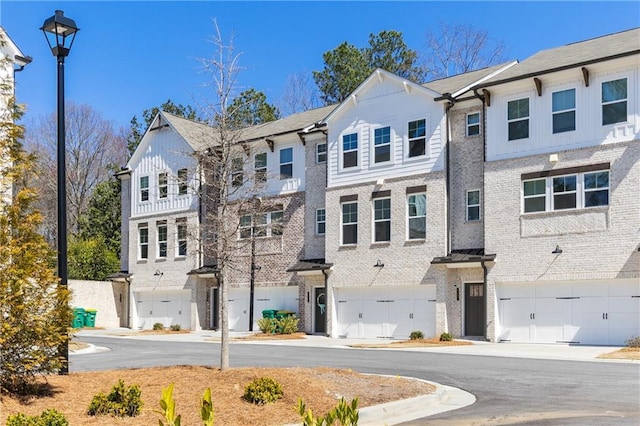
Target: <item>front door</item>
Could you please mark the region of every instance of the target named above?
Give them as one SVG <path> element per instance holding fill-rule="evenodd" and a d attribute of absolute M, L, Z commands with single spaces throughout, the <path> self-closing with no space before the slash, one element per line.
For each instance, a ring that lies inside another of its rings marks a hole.
<path fill-rule="evenodd" d="M 326 333 L 326 293 L 325 288 L 321 287 L 315 287 L 314 290 L 314 297 L 313 301 L 314 307 L 314 333 Z"/>
<path fill-rule="evenodd" d="M 484 292 L 484 284 L 480 283 L 465 283 L 465 336 L 484 336 L 484 323 L 485 315 Z"/>

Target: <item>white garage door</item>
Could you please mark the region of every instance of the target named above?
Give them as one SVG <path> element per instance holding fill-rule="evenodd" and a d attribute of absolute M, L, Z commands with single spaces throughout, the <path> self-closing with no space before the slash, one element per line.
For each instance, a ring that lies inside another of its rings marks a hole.
<path fill-rule="evenodd" d="M 412 331 L 422 331 L 427 338 L 435 335 L 435 286 L 429 286 L 370 288 L 336 288 L 335 307 L 338 321 L 337 332 L 339 337 L 364 338 L 384 338 L 407 339 Z"/>
<path fill-rule="evenodd" d="M 255 288 L 254 293 L 254 318 L 253 331 L 259 330 L 257 323 L 258 319 L 262 318 L 262 311 L 267 309 L 292 311 L 298 314 L 298 286 L 288 286 L 286 287 L 260 288 Z M 249 317 L 250 305 L 249 301 L 250 291 L 248 288 L 231 288 L 229 291 L 228 306 L 229 322 L 229 329 L 235 331 L 248 331 L 249 327 Z"/>
<path fill-rule="evenodd" d="M 135 296 L 138 321 L 138 328 L 145 329 L 152 329 L 155 323 L 162 323 L 165 328 L 175 325 L 179 325 L 183 329 L 191 329 L 191 291 L 154 291 L 152 292 L 136 292 Z"/>
<path fill-rule="evenodd" d="M 499 316 L 499 340 L 517 342 L 598 344 L 607 345 L 623 345 L 625 341 L 631 337 L 640 335 L 640 283 L 635 281 L 617 280 L 608 282 L 516 284 L 518 283 L 498 284 L 496 288 L 498 300 Z"/>

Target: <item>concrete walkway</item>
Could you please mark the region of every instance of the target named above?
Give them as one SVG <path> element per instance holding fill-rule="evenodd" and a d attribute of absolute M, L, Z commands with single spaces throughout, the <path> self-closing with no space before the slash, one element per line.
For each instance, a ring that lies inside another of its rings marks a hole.
<path fill-rule="evenodd" d="M 472 345 L 416 348 L 384 348 L 366 349 L 356 348 L 352 350 L 397 350 L 444 353 L 466 355 L 565 360 L 592 362 L 607 362 L 640 363 L 640 361 L 597 359 L 598 355 L 618 350 L 621 347 L 569 345 L 497 343 L 474 341 Z M 432 382 L 428 382 L 436 387 L 436 391 L 431 394 L 360 409 L 360 425 L 394 425 L 465 407 L 474 403 L 476 399 L 474 395 L 460 389 Z M 187 342 L 208 342 L 213 343 L 220 340 L 220 332 L 208 331 L 170 334 L 145 334 L 129 329 L 114 329 L 112 330 L 82 330 L 76 333 L 76 339 L 82 341 L 82 337 L 89 336 L 160 341 Z M 377 339 L 346 339 L 312 335 L 308 335 L 303 339 L 281 340 L 232 340 L 232 344 L 286 345 L 291 346 L 350 348 L 352 345 L 375 344 L 388 344 L 392 341 Z M 109 349 L 91 346 L 88 348 L 73 352 L 73 356 Z M 251 333 L 230 332 L 230 338 L 245 337 Z"/>

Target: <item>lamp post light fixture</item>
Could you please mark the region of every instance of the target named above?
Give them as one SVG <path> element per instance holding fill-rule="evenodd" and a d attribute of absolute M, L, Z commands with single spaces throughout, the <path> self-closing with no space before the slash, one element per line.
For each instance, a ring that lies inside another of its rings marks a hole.
<path fill-rule="evenodd" d="M 67 259 L 66 189 L 65 124 L 64 97 L 64 62 L 69 53 L 75 39 L 78 28 L 73 20 L 64 16 L 63 11 L 57 9 L 53 16 L 45 20 L 41 28 L 53 54 L 57 59 L 57 192 L 57 268 L 61 286 L 67 286 L 68 282 Z M 68 342 L 64 346 L 62 355 L 65 360 L 60 374 L 68 374 Z"/>

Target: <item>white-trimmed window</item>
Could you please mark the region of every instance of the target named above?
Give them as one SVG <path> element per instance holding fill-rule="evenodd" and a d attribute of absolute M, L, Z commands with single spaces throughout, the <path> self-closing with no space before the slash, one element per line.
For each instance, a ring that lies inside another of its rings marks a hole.
<path fill-rule="evenodd" d="M 466 136 L 476 136 L 480 134 L 480 115 L 479 111 L 474 113 L 470 113 L 466 115 Z"/>
<path fill-rule="evenodd" d="M 407 228 L 408 226 L 407 236 L 409 240 L 426 239 L 426 193 L 417 193 L 415 194 L 408 195 L 407 200 Z"/>
<path fill-rule="evenodd" d="M 187 257 L 187 223 L 185 218 L 176 219 L 176 257 Z"/>
<path fill-rule="evenodd" d="M 316 212 L 316 234 L 319 235 L 324 235 L 326 231 L 326 210 L 324 209 L 317 209 Z"/>
<path fill-rule="evenodd" d="M 353 133 L 351 134 L 343 135 L 342 140 L 342 155 L 343 159 L 342 168 L 358 167 L 358 133 Z"/>
<path fill-rule="evenodd" d="M 157 231 L 157 239 L 158 245 L 157 258 L 167 258 L 167 244 L 168 238 L 167 225 L 166 221 L 160 221 L 156 223 Z"/>
<path fill-rule="evenodd" d="M 158 174 L 158 193 L 159 198 L 164 199 L 162 198 L 167 198 L 168 194 L 168 173 L 164 172 Z"/>
<path fill-rule="evenodd" d="M 341 205 L 342 214 L 341 217 L 342 239 L 342 245 L 352 245 L 357 243 L 358 203 L 356 202 L 346 202 Z"/>
<path fill-rule="evenodd" d="M 466 192 L 466 222 L 480 221 L 480 190 L 470 190 Z"/>
<path fill-rule="evenodd" d="M 529 137 L 529 98 L 524 98 L 522 99 L 515 100 L 507 102 L 508 141 L 527 138 Z"/>
<path fill-rule="evenodd" d="M 373 226 L 374 230 L 374 242 L 389 242 L 391 239 L 391 198 L 378 198 L 373 200 L 374 220 Z"/>
<path fill-rule="evenodd" d="M 316 162 L 317 164 L 326 163 L 327 159 L 327 144 L 325 143 L 320 143 L 316 145 Z"/>
<path fill-rule="evenodd" d="M 178 195 L 186 195 L 188 190 L 188 170 L 187 168 L 183 168 L 178 170 L 177 174 L 178 182 Z"/>
<path fill-rule="evenodd" d="M 141 202 L 145 202 L 149 201 L 149 176 L 141 176 L 139 179 L 140 200 Z"/>
<path fill-rule="evenodd" d="M 254 156 L 254 166 L 255 182 L 258 184 L 266 182 L 267 178 L 267 153 L 259 153 Z"/>
<path fill-rule="evenodd" d="M 390 162 L 391 156 L 390 158 L 391 151 L 391 131 L 389 126 L 386 127 L 374 129 L 374 163 Z"/>
<path fill-rule="evenodd" d="M 280 163 L 280 179 L 288 179 L 293 177 L 293 148 L 289 147 L 290 148 L 284 148 L 279 151 Z"/>
<path fill-rule="evenodd" d="M 577 173 L 533 179 L 523 180 L 523 212 L 527 213 L 596 207 L 609 205 L 609 179 L 610 175 L 609 170 L 597 170 L 581 173 Z"/>
<path fill-rule="evenodd" d="M 426 154 L 426 119 L 420 119 L 408 122 L 408 157 L 413 157 L 422 156 Z"/>
<path fill-rule="evenodd" d="M 604 82 L 602 84 L 602 93 L 601 97 L 602 101 L 602 125 L 608 125 L 627 121 L 627 78 L 620 79 Z"/>
<path fill-rule="evenodd" d="M 552 130 L 554 134 L 564 132 L 576 130 L 576 89 L 568 89 L 552 93 Z"/>
<path fill-rule="evenodd" d="M 243 174 L 244 163 L 243 158 L 237 157 L 232 159 L 231 170 L 231 177 L 232 187 L 241 187 L 244 182 L 244 172 Z"/>
<path fill-rule="evenodd" d="M 149 249 L 149 231 L 148 227 L 145 223 L 138 228 L 138 259 L 148 259 Z"/>
<path fill-rule="evenodd" d="M 253 224 L 251 214 L 242 215 L 240 218 L 239 229 L 239 238 L 242 239 L 250 238 L 252 234 L 255 238 L 262 237 L 266 237 L 281 236 L 283 233 L 283 210 L 275 210 L 273 211 L 253 214 Z"/>

